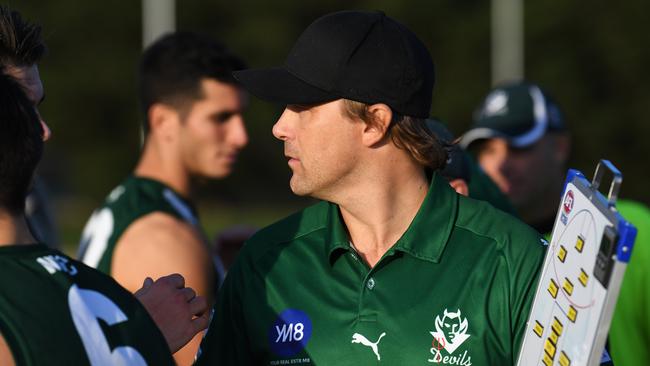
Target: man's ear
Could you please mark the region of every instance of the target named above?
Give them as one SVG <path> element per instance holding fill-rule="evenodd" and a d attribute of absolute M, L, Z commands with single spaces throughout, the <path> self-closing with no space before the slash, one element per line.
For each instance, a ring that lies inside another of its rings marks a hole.
<path fill-rule="evenodd" d="M 467 182 L 463 179 L 457 178 L 459 179 L 454 179 L 449 182 L 450 186 L 459 194 L 466 196 L 469 196 L 469 188 Z"/>
<path fill-rule="evenodd" d="M 372 123 L 366 123 L 363 132 L 363 142 L 365 146 L 372 146 L 383 140 L 389 128 L 393 115 L 392 111 L 388 105 L 379 103 L 367 106 L 368 115 L 372 119 Z"/>
<path fill-rule="evenodd" d="M 180 118 L 179 114 L 175 109 L 168 105 L 160 103 L 151 104 L 147 114 L 149 126 L 149 133 L 157 136 L 165 140 L 169 140 L 177 135 L 177 129 L 180 124 Z"/>

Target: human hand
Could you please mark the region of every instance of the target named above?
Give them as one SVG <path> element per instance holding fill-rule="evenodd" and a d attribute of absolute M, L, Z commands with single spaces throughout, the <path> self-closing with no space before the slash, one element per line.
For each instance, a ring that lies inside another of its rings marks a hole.
<path fill-rule="evenodd" d="M 155 281 L 148 277 L 144 280 L 143 287 L 138 290 L 134 294 L 147 310 L 162 333 L 172 353 L 176 352 L 186 344 L 199 332 L 207 327 L 209 322 L 208 300 L 201 296 L 197 296 L 194 290 L 185 286 L 185 279 L 179 274 L 172 274 L 160 278 Z"/>

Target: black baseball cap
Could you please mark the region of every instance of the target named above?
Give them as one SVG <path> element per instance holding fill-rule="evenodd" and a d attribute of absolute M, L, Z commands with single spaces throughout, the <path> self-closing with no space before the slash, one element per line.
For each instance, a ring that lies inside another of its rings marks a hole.
<path fill-rule="evenodd" d="M 535 143 L 549 131 L 566 131 L 566 126 L 561 111 L 552 98 L 536 84 L 521 81 L 502 85 L 491 90 L 475 114 L 472 128 L 463 135 L 460 142 L 462 147 L 466 148 L 476 141 L 498 137 L 505 138 L 510 146 L 518 148 L 525 148 Z"/>
<path fill-rule="evenodd" d="M 263 69 L 253 69 L 234 72 L 235 77 L 253 94 L 262 99 L 281 104 L 319 104 L 343 98 L 368 104 L 381 103 L 387 104 L 396 113 L 407 116 L 425 118 L 429 117 L 434 81 L 434 69 L 431 57 L 426 47 L 409 29 L 381 12 L 351 11 L 342 11 L 323 16 L 309 25 L 295 43 L 282 67 Z"/>

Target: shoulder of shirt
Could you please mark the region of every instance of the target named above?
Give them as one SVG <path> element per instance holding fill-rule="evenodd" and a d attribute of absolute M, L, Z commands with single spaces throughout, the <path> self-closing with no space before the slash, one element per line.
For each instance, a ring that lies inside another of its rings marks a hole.
<path fill-rule="evenodd" d="M 461 196 L 459 200 L 459 210 L 458 217 L 455 224 L 457 228 L 464 229 L 478 236 L 494 242 L 498 249 L 502 249 L 506 246 L 511 246 L 515 250 L 528 251 L 532 248 L 543 248 L 547 243 L 538 232 L 524 222 L 508 213 L 496 208 L 487 202 Z"/>
<path fill-rule="evenodd" d="M 113 188 L 106 197 L 104 203 L 105 206 L 123 205 L 136 206 L 140 207 L 143 205 L 151 204 L 155 202 L 160 202 L 161 196 L 158 192 L 154 192 L 150 189 L 147 189 L 145 185 L 140 181 L 131 176 L 129 176 L 123 180 L 120 184 Z"/>
<path fill-rule="evenodd" d="M 257 258 L 262 256 L 269 251 L 294 241 L 299 240 L 304 237 L 326 229 L 328 210 L 330 202 L 322 201 L 288 216 L 256 232 L 245 244 L 242 253 Z"/>
<path fill-rule="evenodd" d="M 47 247 L 45 244 L 39 243 L 38 246 L 34 246 L 32 255 L 40 257 L 45 256 L 56 256 L 64 258 L 69 265 L 73 265 L 78 272 L 77 276 L 80 276 L 84 278 L 86 282 L 90 280 L 98 284 L 111 287 L 125 294 L 129 293 L 117 282 L 110 276 L 93 268 L 78 260 L 71 257 L 57 249 Z"/>
<path fill-rule="evenodd" d="M 138 180 L 131 176 L 126 178 L 107 195 L 101 208 L 107 208 L 115 212 L 119 212 L 119 219 L 129 222 L 149 212 L 158 211 L 167 212 L 174 216 L 183 216 L 181 212 L 175 207 L 173 202 L 167 197 L 165 197 L 165 188 L 158 189 L 155 184 L 147 184 L 146 181 Z M 170 190 L 171 196 L 176 197 L 178 196 Z M 186 204 L 179 199 L 180 204 L 184 206 Z M 155 181 L 163 187 L 165 187 L 162 183 Z"/>

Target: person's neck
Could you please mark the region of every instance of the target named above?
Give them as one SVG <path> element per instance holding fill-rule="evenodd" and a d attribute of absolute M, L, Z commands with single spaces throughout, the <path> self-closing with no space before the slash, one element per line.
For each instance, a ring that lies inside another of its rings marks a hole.
<path fill-rule="evenodd" d="M 169 155 L 169 151 L 165 151 L 164 147 L 159 145 L 154 142 L 148 142 L 144 147 L 139 161 L 134 171 L 134 176 L 153 179 L 161 182 L 170 187 L 182 196 L 187 198 L 191 198 L 193 192 L 192 181 L 187 171 L 183 166 L 178 156 Z"/>
<path fill-rule="evenodd" d="M 338 203 L 342 218 L 348 230 L 352 243 L 359 254 L 371 268 L 375 266 L 386 252 L 392 247 L 408 228 L 417 213 L 427 194 L 429 185 L 422 168 L 413 162 L 412 164 L 397 164 L 391 167 L 379 166 L 380 174 L 371 174 L 360 180 Z"/>
<path fill-rule="evenodd" d="M 0 210 L 0 246 L 19 245 L 24 245 L 33 244 L 37 242 L 31 233 L 24 214 L 15 215 L 3 210 Z"/>

